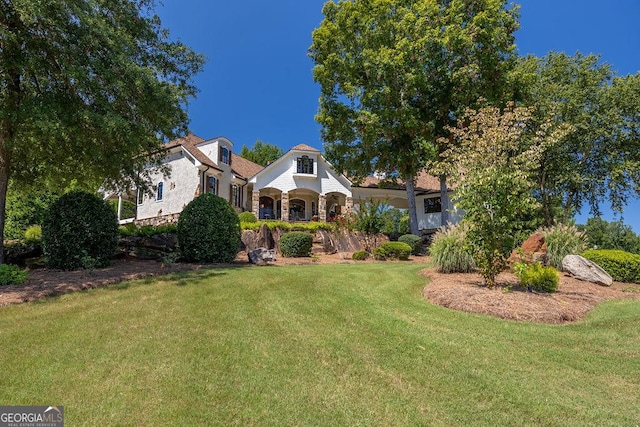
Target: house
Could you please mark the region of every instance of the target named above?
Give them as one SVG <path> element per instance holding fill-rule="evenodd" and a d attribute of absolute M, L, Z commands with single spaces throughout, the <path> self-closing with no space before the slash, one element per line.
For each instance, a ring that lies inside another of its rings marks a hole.
<path fill-rule="evenodd" d="M 154 177 L 152 197 L 139 190 L 136 196 L 136 223 L 143 225 L 175 222 L 183 208 L 197 196 L 205 192 L 215 194 L 229 201 L 237 212 L 252 211 L 259 219 L 278 219 L 284 221 L 326 221 L 337 215 L 353 211 L 361 203 L 371 199 L 384 200 L 390 205 L 402 209 L 408 208 L 406 191 L 402 183 L 393 183 L 381 176 L 372 176 L 357 184 L 335 170 L 318 149 L 304 144 L 295 146 L 281 157 L 265 167 L 256 164 L 235 154 L 231 140 L 221 137 L 206 140 L 192 134 L 166 144 L 167 154 L 163 161 L 171 167 L 171 177 L 166 177 L 159 173 Z M 419 228 L 424 232 L 432 231 L 441 225 L 440 184 L 438 179 L 423 172 L 416 179 L 416 201 Z M 453 222 L 459 221 L 460 215 L 455 211 L 450 215 Z"/>

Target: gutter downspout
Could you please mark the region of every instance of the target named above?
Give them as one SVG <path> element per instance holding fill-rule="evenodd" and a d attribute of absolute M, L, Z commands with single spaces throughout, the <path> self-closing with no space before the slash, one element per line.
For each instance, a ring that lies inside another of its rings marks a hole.
<path fill-rule="evenodd" d="M 202 172 L 202 190 L 201 194 L 205 194 L 206 192 L 205 188 L 206 178 L 206 172 L 212 167 L 208 166 L 207 165 L 207 169 Z"/>

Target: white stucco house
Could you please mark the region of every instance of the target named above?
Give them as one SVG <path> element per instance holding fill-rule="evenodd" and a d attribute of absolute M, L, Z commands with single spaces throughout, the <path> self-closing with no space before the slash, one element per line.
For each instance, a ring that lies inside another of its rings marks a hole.
<path fill-rule="evenodd" d="M 337 215 L 356 209 L 360 203 L 371 199 L 382 200 L 397 208 L 408 208 L 405 188 L 401 185 L 388 183 L 378 177 L 370 177 L 357 185 L 335 170 L 318 149 L 304 144 L 295 146 L 281 157 L 265 167 L 256 164 L 235 154 L 231 140 L 221 137 L 206 140 L 192 134 L 167 143 L 164 162 L 172 168 L 170 178 L 159 173 L 152 178 L 154 193 L 152 197 L 139 190 L 136 195 L 136 224 L 157 224 L 175 222 L 183 208 L 193 199 L 204 192 L 213 193 L 227 200 L 238 212 L 251 211 L 260 219 L 278 219 L 284 221 L 326 221 Z M 440 185 L 438 179 L 425 173 L 420 173 L 416 183 L 416 203 L 419 228 L 424 231 L 436 230 L 441 224 Z M 450 214 L 452 222 L 458 222 L 461 216 L 455 211 Z"/>

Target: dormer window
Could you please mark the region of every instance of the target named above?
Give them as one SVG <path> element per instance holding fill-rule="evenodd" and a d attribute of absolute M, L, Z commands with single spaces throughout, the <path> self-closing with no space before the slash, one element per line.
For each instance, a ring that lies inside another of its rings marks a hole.
<path fill-rule="evenodd" d="M 220 162 L 229 165 L 230 163 L 230 150 L 225 147 L 221 147 L 220 150 Z"/>
<path fill-rule="evenodd" d="M 297 173 L 304 174 L 314 174 L 314 159 L 309 157 L 305 155 L 303 155 L 297 159 Z"/>

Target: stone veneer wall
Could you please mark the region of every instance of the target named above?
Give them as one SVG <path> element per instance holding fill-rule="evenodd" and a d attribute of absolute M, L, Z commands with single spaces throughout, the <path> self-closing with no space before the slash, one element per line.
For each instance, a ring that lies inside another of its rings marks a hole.
<path fill-rule="evenodd" d="M 134 221 L 135 225 L 140 227 L 145 226 L 158 226 L 170 224 L 177 224 L 180 214 L 178 213 L 171 214 L 157 217 L 143 219 Z"/>

